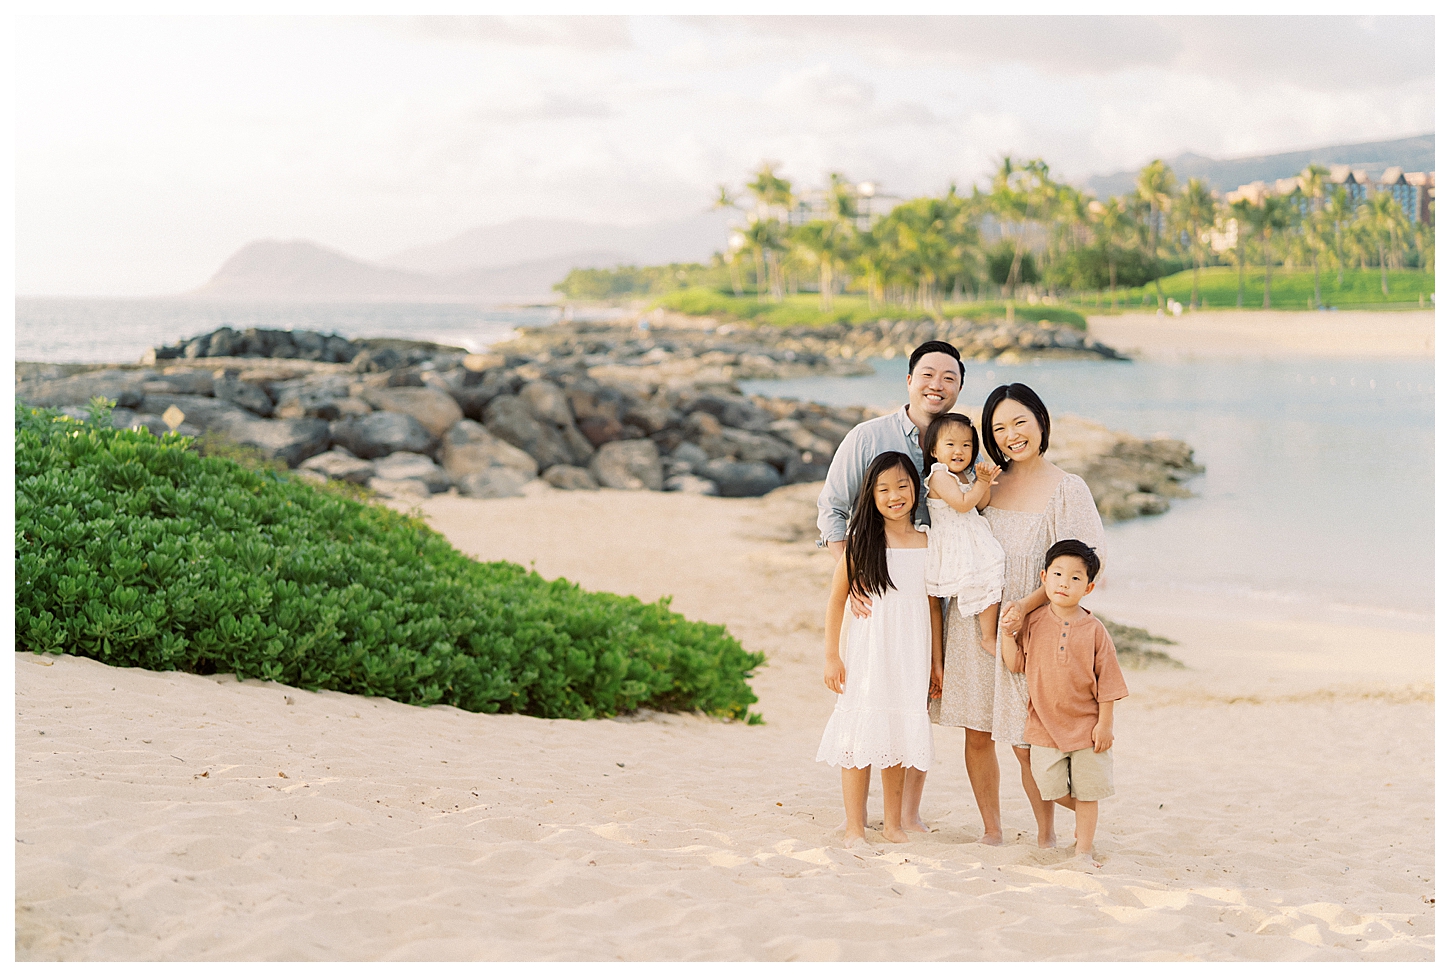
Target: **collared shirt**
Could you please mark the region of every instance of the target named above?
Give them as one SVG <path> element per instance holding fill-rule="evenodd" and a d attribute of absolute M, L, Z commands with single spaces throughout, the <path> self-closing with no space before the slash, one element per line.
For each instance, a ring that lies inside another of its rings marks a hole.
<path fill-rule="evenodd" d="M 848 433 L 833 456 L 818 502 L 818 523 L 824 542 L 845 541 L 850 516 L 865 473 L 876 456 L 887 451 L 900 451 L 911 457 L 920 475 L 924 468 L 918 430 L 908 415 L 908 406 L 903 406 L 899 411 L 861 422 Z M 930 524 L 924 486 L 917 503 L 916 520 L 917 524 Z"/>
<path fill-rule="evenodd" d="M 1029 745 L 1052 747 L 1065 753 L 1092 748 L 1092 731 L 1099 718 L 1099 703 L 1123 698 L 1129 695 L 1112 640 L 1103 624 L 1089 612 L 1072 622 L 1062 622 L 1047 604 L 1028 616 L 1018 637 L 1024 656 L 1029 702 L 1024 738 Z"/>

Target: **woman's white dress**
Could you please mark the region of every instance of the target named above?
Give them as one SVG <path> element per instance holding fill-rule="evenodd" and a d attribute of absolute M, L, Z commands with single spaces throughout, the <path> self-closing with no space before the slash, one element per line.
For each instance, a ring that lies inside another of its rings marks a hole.
<path fill-rule="evenodd" d="M 837 766 L 859 768 L 868 766 L 887 767 L 901 765 L 927 771 L 933 756 L 933 735 L 927 709 L 931 662 L 931 620 L 924 574 L 927 548 L 887 548 L 888 571 L 895 586 L 873 597 L 870 616 L 861 620 L 846 612 L 849 626 L 843 660 L 846 672 L 844 693 L 838 695 L 835 707 L 824 731 L 816 759 Z"/>
<path fill-rule="evenodd" d="M 1025 674 L 1007 671 L 1000 656 L 1000 628 L 997 654 L 989 654 L 980 647 L 980 627 L 974 617 L 964 622 L 953 617 L 944 637 L 944 672 L 942 697 L 931 704 L 933 722 L 990 732 L 994 741 L 1022 745 L 1028 702 Z M 989 505 L 983 514 L 1007 556 L 1002 601 L 1022 599 L 1039 587 L 1046 549 L 1062 539 L 1078 539 L 1095 549 L 1105 568 L 1103 524 L 1086 483 L 1078 475 L 1066 474 L 1042 512 L 1003 510 Z"/>
<path fill-rule="evenodd" d="M 985 518 L 975 508 L 965 512 L 958 511 L 943 499 L 928 497 L 927 502 L 931 520 L 926 573 L 927 591 L 931 596 L 956 598 L 956 606 L 962 616 L 973 616 L 1000 601 L 1004 577 L 1005 554 Z M 929 478 L 940 471 L 955 479 L 947 466 L 939 462 L 932 465 Z"/>

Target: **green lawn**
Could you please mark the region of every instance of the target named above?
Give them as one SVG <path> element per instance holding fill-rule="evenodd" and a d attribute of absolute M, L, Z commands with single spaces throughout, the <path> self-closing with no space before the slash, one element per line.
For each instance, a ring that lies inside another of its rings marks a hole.
<path fill-rule="evenodd" d="M 723 316 L 777 326 L 821 326 L 839 324 L 849 325 L 873 323 L 881 319 L 924 319 L 933 316 L 917 307 L 882 306 L 872 309 L 866 297 L 859 295 L 836 295 L 831 312 L 822 312 L 817 294 L 786 295 L 781 302 L 759 300 L 753 296 L 738 297 L 709 289 L 695 288 L 668 293 L 655 300 L 652 307 L 661 307 L 685 314 Z M 1020 302 L 1014 307 L 1017 321 L 1034 323 L 1043 320 L 1085 329 L 1086 322 L 1081 313 L 1070 308 Z M 1006 315 L 1006 304 L 999 302 L 943 303 L 940 314 L 944 318 L 962 317 L 975 321 L 1002 320 Z"/>
<path fill-rule="evenodd" d="M 1342 287 L 1334 270 L 1320 271 L 1321 298 L 1324 306 L 1342 308 L 1370 308 L 1419 307 L 1422 295 L 1426 307 L 1431 307 L 1431 296 L 1434 291 L 1434 276 L 1418 270 L 1388 272 L 1389 296 L 1382 294 L 1380 273 L 1377 269 L 1363 270 L 1344 271 Z M 1284 271 L 1276 269 L 1272 275 L 1271 292 L 1272 309 L 1307 309 L 1312 307 L 1314 291 L 1312 271 Z M 1211 267 L 1200 271 L 1199 290 L 1205 309 L 1237 308 L 1238 272 L 1230 267 Z M 1263 309 L 1264 275 L 1261 267 L 1245 271 L 1243 309 Z M 1164 295 L 1187 305 L 1191 294 L 1192 274 L 1190 269 L 1161 279 Z M 1146 295 L 1149 305 L 1156 307 L 1157 291 L 1151 283 L 1143 287 L 1118 290 L 1119 308 L 1141 308 Z M 1076 306 L 1091 313 L 1100 311 L 1093 297 L 1082 297 Z M 1106 310 L 1110 303 L 1105 292 L 1100 309 Z"/>

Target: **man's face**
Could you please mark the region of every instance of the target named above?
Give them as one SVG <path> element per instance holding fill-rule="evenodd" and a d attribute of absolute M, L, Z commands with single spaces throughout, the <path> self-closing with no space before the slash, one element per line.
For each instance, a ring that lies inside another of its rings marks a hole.
<path fill-rule="evenodd" d="M 948 354 L 939 352 L 925 353 L 918 361 L 914 370 L 908 377 L 909 406 L 915 412 L 932 418 L 953 408 L 960 393 L 962 379 L 957 360 Z"/>

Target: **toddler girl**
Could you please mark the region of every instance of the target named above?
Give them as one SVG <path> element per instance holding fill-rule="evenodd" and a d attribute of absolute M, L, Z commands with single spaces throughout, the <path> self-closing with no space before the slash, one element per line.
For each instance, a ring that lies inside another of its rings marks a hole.
<path fill-rule="evenodd" d="M 827 609 L 824 684 L 839 696 L 820 743 L 817 759 L 841 767 L 847 847 L 863 842 L 871 765 L 881 766 L 885 838 L 894 843 L 908 840 L 901 821 L 905 766 L 927 771 L 932 758 L 933 736 L 927 709 L 928 695 L 940 695 L 943 653 L 940 609 L 924 588 L 927 540 L 912 522 L 920 492 L 919 475 L 912 459 L 894 450 L 877 456 L 866 472 L 848 525 L 845 556 L 838 562 Z M 854 592 L 872 598 L 869 617 L 851 617 L 844 660 L 840 652 L 840 631 L 848 595 Z"/>
<path fill-rule="evenodd" d="M 931 520 L 926 571 L 927 592 L 934 597 L 955 598 L 962 616 L 977 615 L 983 650 L 996 655 L 997 620 L 1005 572 L 1005 554 L 979 510 L 989 503 L 991 486 L 1001 469 L 989 462 L 976 463 L 980 445 L 975 427 L 965 414 L 947 413 L 937 416 L 924 434 L 925 455 L 934 460 L 926 481 Z M 975 463 L 975 478 L 965 485 L 963 479 Z"/>

